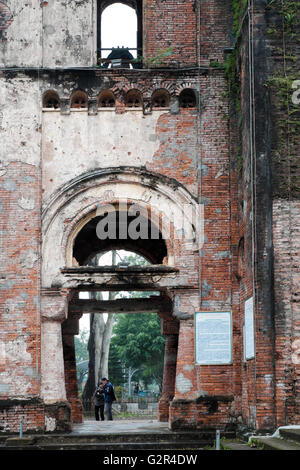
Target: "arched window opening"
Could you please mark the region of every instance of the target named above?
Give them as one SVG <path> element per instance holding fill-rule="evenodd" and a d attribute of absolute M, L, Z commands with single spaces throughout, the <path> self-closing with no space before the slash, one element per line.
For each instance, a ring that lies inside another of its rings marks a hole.
<path fill-rule="evenodd" d="M 169 107 L 169 94 L 166 90 L 162 90 L 162 89 L 154 92 L 152 96 L 152 108 L 164 108 Z"/>
<path fill-rule="evenodd" d="M 52 91 L 48 91 L 44 94 L 43 101 L 43 108 L 48 109 L 60 109 L 60 100 L 58 95 L 57 92 L 50 90 Z"/>
<path fill-rule="evenodd" d="M 105 67 L 126 67 L 126 62 L 130 61 L 130 65 L 127 64 L 127 68 L 137 67 L 138 63 L 135 59 L 142 54 L 142 0 L 121 0 L 117 1 L 111 0 L 98 0 L 98 14 L 97 26 L 98 30 L 97 37 L 97 59 L 98 63 Z M 114 57 L 110 56 L 113 52 Z M 118 57 L 121 53 L 122 57 Z"/>
<path fill-rule="evenodd" d="M 72 95 L 71 100 L 71 108 L 76 109 L 84 109 L 88 107 L 88 99 L 86 93 L 85 93 L 82 91 L 77 91 Z"/>
<path fill-rule="evenodd" d="M 133 108 L 138 108 L 142 107 L 142 98 L 141 93 L 137 90 L 130 90 L 127 94 L 125 103 L 126 107 Z"/>
<path fill-rule="evenodd" d="M 184 89 L 180 94 L 179 99 L 180 107 L 183 108 L 192 108 L 196 107 L 196 99 L 195 92 L 191 89 Z"/>
<path fill-rule="evenodd" d="M 132 251 L 145 258 L 152 264 L 166 264 L 168 256 L 166 243 L 159 228 L 151 219 L 151 214 L 148 215 L 134 211 L 134 214 L 130 212 L 130 206 L 128 206 L 128 211 L 109 208 L 103 208 L 103 213 L 92 218 L 85 224 L 75 238 L 73 246 L 73 256 L 74 262 L 80 266 L 87 266 L 96 255 L 105 253 L 112 250 L 123 250 Z"/>
<path fill-rule="evenodd" d="M 102 108 L 103 107 L 109 107 L 107 108 L 115 107 L 115 97 L 113 93 L 109 90 L 105 90 L 100 93 L 99 98 L 98 107 Z"/>

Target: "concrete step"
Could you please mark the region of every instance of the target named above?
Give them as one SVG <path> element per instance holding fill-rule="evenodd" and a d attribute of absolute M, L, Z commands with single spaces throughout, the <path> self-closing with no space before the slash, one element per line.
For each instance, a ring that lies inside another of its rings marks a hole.
<path fill-rule="evenodd" d="M 36 442 L 39 444 L 62 443 L 82 443 L 115 442 L 113 441 L 122 442 L 144 442 L 148 441 L 153 442 L 197 442 L 201 441 L 206 442 L 212 442 L 215 438 L 215 432 L 183 432 L 185 433 L 177 432 L 168 432 L 164 433 L 110 433 L 112 434 L 106 433 L 92 435 L 90 434 L 83 435 L 85 434 L 54 435 L 46 435 L 36 438 Z"/>
<path fill-rule="evenodd" d="M 300 443 L 300 429 L 298 428 L 280 428 L 279 430 L 280 436 L 286 439 L 296 442 Z"/>
<path fill-rule="evenodd" d="M 195 432 L 191 431 L 175 432 L 167 431 L 169 432 L 127 433 L 78 434 L 74 433 L 66 434 L 56 434 L 24 436 L 21 438 L 18 436 L 14 436 L 7 437 L 0 447 L 1 450 L 80 450 L 130 450 L 134 449 L 139 450 L 201 450 L 214 445 L 216 436 L 214 431 L 203 431 Z M 222 436 L 228 439 L 236 437 L 232 432 L 223 432 Z"/>
<path fill-rule="evenodd" d="M 229 440 L 221 441 L 221 448 L 224 450 L 235 450 L 239 451 L 244 450 L 248 451 L 253 450 L 259 450 L 258 448 L 252 447 L 246 442 L 235 439 L 236 440 Z"/>
<path fill-rule="evenodd" d="M 0 446 L 0 451 L 7 450 L 12 451 L 23 450 L 37 451 L 44 450 L 57 450 L 95 450 L 99 451 L 124 450 L 202 450 L 207 446 L 207 442 L 167 442 L 150 441 L 144 442 L 127 442 L 115 442 L 81 443 L 44 444 L 35 444 L 28 446 L 9 445 L 4 447 Z"/>
<path fill-rule="evenodd" d="M 126 433 L 112 433 L 90 434 L 73 434 L 53 435 L 49 434 L 40 436 L 35 438 L 41 443 L 44 442 L 58 441 L 69 442 L 78 442 L 83 441 L 87 442 L 98 441 L 109 441 L 113 440 L 122 441 L 130 440 L 134 441 L 157 440 L 168 440 L 179 441 L 183 439 L 190 440 L 199 440 L 199 438 L 205 439 L 213 437 L 211 433 L 174 433 L 170 432 L 162 433 L 164 432 L 158 433 L 153 432 L 149 433 L 130 432 Z"/>
<path fill-rule="evenodd" d="M 284 439 L 280 437 L 271 437 L 273 436 L 267 437 L 263 436 L 259 437 L 255 436 L 257 437 L 251 439 L 251 445 L 255 445 L 257 449 L 266 450 L 284 450 L 288 451 L 295 450 L 300 450 L 300 443 L 295 442 L 287 439 Z"/>

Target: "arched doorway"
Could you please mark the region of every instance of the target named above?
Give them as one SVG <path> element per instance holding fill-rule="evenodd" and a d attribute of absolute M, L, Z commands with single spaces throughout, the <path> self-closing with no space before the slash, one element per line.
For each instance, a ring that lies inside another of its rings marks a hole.
<path fill-rule="evenodd" d="M 155 266 L 164 268 L 168 258 L 167 244 L 164 239 L 161 232 L 150 217 L 149 208 L 141 207 L 136 204 L 128 203 L 104 205 L 88 216 L 74 239 L 72 256 L 73 264 L 83 268 L 85 266 L 94 270 L 108 270 L 119 274 L 130 269 L 136 270 L 137 273 L 149 270 Z M 172 318 L 172 302 L 165 291 L 149 292 L 149 288 L 139 286 L 138 273 L 133 285 L 139 290 L 139 295 L 132 295 L 133 287 L 129 286 L 125 289 L 127 295 L 121 299 L 118 291 L 106 291 L 94 289 L 88 292 L 86 298 L 82 299 L 83 290 L 79 289 L 75 292 L 69 305 L 68 319 L 63 323 L 63 331 L 67 324 L 73 321 L 72 318 L 84 313 L 91 313 L 91 330 L 93 334 L 89 341 L 90 349 L 89 376 L 83 393 L 84 403 L 88 403 L 100 378 L 107 375 L 107 368 L 102 361 L 107 354 L 112 329 L 113 315 L 119 313 L 132 316 L 137 314 L 141 315 L 157 313 L 160 317 L 161 328 L 167 337 L 166 344 L 166 365 L 162 382 L 164 389 L 160 389 L 161 402 L 159 412 L 159 419 L 166 421 L 168 417 L 168 404 L 174 395 L 176 360 L 177 352 L 176 348 L 178 332 L 174 334 L 177 324 L 176 320 Z M 72 405 L 72 414 L 74 421 L 81 419 L 78 409 L 80 405 L 78 398 L 74 396 L 74 365 L 70 364 L 69 356 L 70 340 L 63 334 L 65 377 L 68 378 L 73 370 L 73 379 L 66 381 L 67 399 Z M 101 258 L 112 250 L 117 254 L 119 249 L 130 250 L 139 256 L 134 256 L 134 261 L 126 264 L 106 257 L 104 264 L 100 262 Z M 171 323 L 173 327 L 173 335 L 169 335 L 162 326 Z M 103 323 L 103 314 L 109 315 L 107 321 Z M 101 337 L 98 330 L 102 330 Z M 98 328 L 94 325 L 103 325 Z M 139 331 L 133 332 L 138 335 Z"/>
<path fill-rule="evenodd" d="M 157 419 L 158 413 L 158 400 L 162 393 L 165 341 L 165 337 L 161 332 L 163 319 L 156 313 L 150 313 L 162 308 L 162 303 L 172 311 L 172 303 L 169 298 L 161 296 L 160 292 L 140 291 L 102 292 L 86 292 L 81 295 L 81 305 L 88 312 L 90 299 L 93 299 L 93 314 L 83 314 L 79 322 L 81 335 L 74 337 L 78 348 L 76 357 L 80 360 L 80 352 L 84 343 L 88 354 L 88 376 L 83 388 L 81 386 L 81 395 L 85 420 L 95 419 L 92 397 L 95 390 L 95 386 L 103 376 L 108 377 L 116 388 L 117 401 L 114 405 L 115 418 L 130 419 L 138 417 Z M 149 266 L 150 262 L 136 253 L 123 250 L 113 250 L 96 256 L 90 264 L 105 266 L 109 265 L 130 266 Z M 88 331 L 89 339 L 84 338 L 85 342 L 77 344 L 81 337 L 85 336 Z"/>
<path fill-rule="evenodd" d="M 188 193 L 181 187 L 173 188 L 173 182 L 164 181 L 156 176 L 130 169 L 117 169 L 81 176 L 79 181 L 71 182 L 57 193 L 45 211 L 43 219 L 44 228 L 43 249 L 43 274 L 42 375 L 42 396 L 52 402 L 70 402 L 73 422 L 81 420 L 82 415 L 76 387 L 76 366 L 73 336 L 77 334 L 79 318 L 85 313 L 106 311 L 124 312 L 124 305 L 117 298 L 112 305 L 90 298 L 82 302 L 80 292 L 153 291 L 159 294 L 155 299 L 143 299 L 142 311 L 157 312 L 162 320 L 162 333 L 167 337 L 166 342 L 163 390 L 159 406 L 159 419 L 168 421 L 170 401 L 174 395 L 177 361 L 178 325 L 180 319 L 190 318 L 191 314 L 179 311 L 180 297 L 185 301 L 185 309 L 193 310 L 187 276 L 186 251 L 199 244 L 195 236 L 195 227 L 188 215 L 187 206 L 197 210 L 197 206 Z M 146 266 L 121 266 L 92 266 L 88 264 L 95 254 L 114 249 L 125 249 L 134 251 L 146 257 L 151 263 Z M 126 304 L 126 312 L 141 311 L 139 299 L 130 299 Z M 54 337 L 56 342 L 56 356 L 50 367 L 48 356 L 52 354 Z M 56 380 L 56 385 L 50 390 L 49 384 Z M 183 218 L 186 222 L 184 232 L 182 224 Z M 58 346 L 60 342 L 64 346 L 61 351 Z M 183 327 L 182 334 L 186 334 Z"/>

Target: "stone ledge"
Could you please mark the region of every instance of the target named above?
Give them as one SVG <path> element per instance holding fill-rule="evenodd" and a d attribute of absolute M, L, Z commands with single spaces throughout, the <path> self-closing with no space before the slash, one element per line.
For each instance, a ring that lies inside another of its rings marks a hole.
<path fill-rule="evenodd" d="M 208 403 L 218 402 L 222 402 L 226 403 L 234 401 L 234 397 L 232 395 L 228 396 L 218 395 L 209 395 L 205 396 L 206 395 L 198 397 L 195 399 L 174 399 L 171 403 L 175 405 L 191 404 Z"/>
<path fill-rule="evenodd" d="M 285 450 L 287 451 L 296 450 L 300 451 L 300 444 L 292 441 L 289 441 L 285 439 L 273 437 L 256 437 L 251 439 L 251 446 L 258 448 L 260 450 Z"/>
<path fill-rule="evenodd" d="M 33 445 L 36 441 L 36 439 L 32 437 L 10 437 L 12 438 L 7 438 L 5 444 L 6 447 L 20 447 Z"/>
<path fill-rule="evenodd" d="M 0 399 L 0 409 L 5 409 L 17 406 L 25 406 L 38 404 L 43 406 L 44 404 L 43 400 L 42 399 L 38 397 L 24 398 L 19 398 L 15 397 L 15 398 Z"/>

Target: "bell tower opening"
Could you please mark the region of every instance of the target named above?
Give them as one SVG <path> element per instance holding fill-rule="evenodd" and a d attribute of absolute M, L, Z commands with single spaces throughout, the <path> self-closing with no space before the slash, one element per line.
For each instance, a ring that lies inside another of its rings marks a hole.
<path fill-rule="evenodd" d="M 97 25 L 97 62 L 106 68 L 116 67 L 131 68 L 135 65 L 134 59 L 142 55 L 142 3 L 135 0 L 122 1 L 116 2 L 109 0 L 98 0 Z"/>

